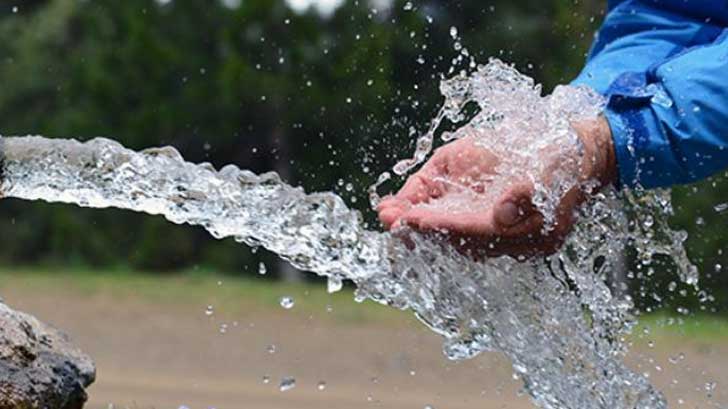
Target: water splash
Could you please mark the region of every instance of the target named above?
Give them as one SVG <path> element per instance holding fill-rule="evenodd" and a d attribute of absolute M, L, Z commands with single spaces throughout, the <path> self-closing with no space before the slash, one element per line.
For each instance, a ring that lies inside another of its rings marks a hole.
<path fill-rule="evenodd" d="M 216 171 L 211 165 L 186 163 L 177 151 L 168 147 L 135 152 L 105 138 L 85 142 L 29 136 L 2 139 L 6 156 L 0 193 L 7 197 L 68 203 L 97 208 L 114 207 L 163 216 L 173 223 L 204 226 L 215 238 L 231 237 L 244 244 L 270 249 L 298 268 L 328 277 L 331 289 L 339 289 L 344 278 L 357 284 L 356 296 L 402 309 L 411 309 L 423 323 L 445 338 L 445 352 L 450 359 L 464 359 L 492 349 L 507 354 L 535 404 L 548 409 L 665 408 L 666 402 L 644 377 L 629 370 L 621 360 L 624 350 L 621 338 L 633 326 L 629 300 L 615 298 L 604 281 L 612 270 L 611 259 L 631 243 L 646 264 L 658 253 L 671 257 L 683 268 L 683 281 L 695 283 L 695 275 L 681 246 L 685 236 L 670 231 L 663 217 L 671 212 L 668 192 L 619 194 L 611 189 L 598 194 L 580 210 L 580 221 L 560 252 L 547 259 L 534 259 L 522 263 L 504 256 L 477 263 L 444 244 L 407 231 L 413 250 L 392 235 L 363 229 L 360 213 L 349 209 L 341 198 L 331 193 L 308 193 L 286 184 L 274 173 L 257 175 L 230 165 Z M 471 76 L 463 74 L 442 85 L 447 99 L 437 120 L 418 148 L 415 158 L 396 169 L 403 174 L 426 159 L 440 120 L 463 122 L 462 107 L 476 101 L 481 111 L 466 125 L 514 143 L 509 149 L 530 173 L 539 169 L 527 160 L 545 144 L 559 143 L 565 149 L 579 149 L 568 123 L 557 114 L 597 115 L 600 102 L 587 90 L 564 87 L 544 99 L 538 86 L 503 63 L 494 60 Z M 564 176 L 555 184 L 543 188 L 542 211 L 548 212 L 555 194 L 576 182 Z M 494 150 L 505 146 L 483 137 L 481 142 Z M 637 208 L 637 221 L 627 218 L 628 208 Z"/>
<path fill-rule="evenodd" d="M 279 390 L 282 392 L 286 392 L 291 390 L 295 388 L 296 386 L 296 379 L 292 377 L 285 377 L 280 380 Z"/>
<path fill-rule="evenodd" d="M 556 209 L 565 193 L 583 183 L 579 178 L 583 155 L 581 143 L 571 123 L 594 119 L 601 113 L 605 104 L 604 98 L 585 87 L 558 86 L 551 95 L 543 97 L 541 87 L 531 78 L 518 72 L 515 68 L 493 58 L 488 64 L 479 66 L 473 73 L 461 72 L 454 77 L 441 83 L 440 89 L 445 102 L 427 132 L 418 138 L 414 157 L 399 162 L 393 169 L 397 175 L 406 174 L 427 158 L 432 150 L 436 131 L 445 120 L 461 126 L 454 132 L 443 132 L 442 139 L 446 142 L 468 137 L 498 160 L 497 166 L 477 194 L 472 187 L 450 180 L 440 180 L 466 196 L 478 196 L 473 200 L 455 200 L 451 192 L 441 200 L 433 200 L 428 206 L 444 207 L 455 211 L 465 203 L 478 203 L 486 207 L 491 206 L 516 180 L 522 183 L 529 182 L 535 189 L 533 201 L 544 217 L 547 230 L 555 223 Z M 477 107 L 477 113 L 466 121 L 466 108 L 469 104 Z M 380 199 L 375 195 L 375 203 Z"/>

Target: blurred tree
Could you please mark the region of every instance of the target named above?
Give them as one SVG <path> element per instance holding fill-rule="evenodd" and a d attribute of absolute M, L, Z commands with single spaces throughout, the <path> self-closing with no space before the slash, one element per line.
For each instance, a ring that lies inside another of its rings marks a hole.
<path fill-rule="evenodd" d="M 301 183 L 311 190 L 336 189 L 349 199 L 365 197 L 364 190 L 381 171 L 411 152 L 413 140 L 409 129 L 422 130 L 439 107 L 438 82 L 457 54 L 449 28 L 459 27 L 465 44 L 481 61 L 492 55 L 508 59 L 540 76 L 554 59 L 542 51 L 562 39 L 552 26 L 563 5 L 535 6 L 527 2 L 422 1 L 409 11 L 401 0 L 378 9 L 370 2 L 346 2 L 329 17 L 310 11 L 297 15 L 282 1 L 250 0 L 233 7 L 219 1 L 195 2 L 143 0 L 113 1 L 40 0 L 21 4 L 14 13 L 15 1 L 0 13 L 0 31 L 9 40 L 0 46 L 3 55 L 0 76 L 6 80 L 0 94 L 0 110 L 5 134 L 35 133 L 84 139 L 100 135 L 112 137 L 135 149 L 168 143 L 179 148 L 190 161 L 210 160 L 218 167 L 230 162 L 257 172 L 276 170 L 291 182 Z M 177 269 L 200 263 L 231 270 L 250 259 L 242 249 L 237 259 L 205 258 L 209 247 L 224 246 L 211 240 L 198 229 L 165 225 L 158 220 L 116 211 L 81 212 L 65 207 L 2 202 L 2 224 L 14 222 L 13 232 L 25 232 L 25 239 L 0 238 L 2 257 L 9 262 L 36 262 L 37 253 L 55 262 L 89 263 L 98 265 L 129 264 L 136 268 Z M 366 211 L 369 205 L 361 199 L 352 205 Z M 552 85 L 560 79 L 550 76 L 547 80 Z"/>
<path fill-rule="evenodd" d="M 0 5 L 0 79 L 0 115 L 5 135 L 33 133 L 86 139 L 96 136 L 109 136 L 134 149 L 165 144 L 176 146 L 190 161 L 209 161 L 219 167 L 230 162 L 257 172 L 273 170 L 310 190 L 334 190 L 365 213 L 366 220 L 377 226 L 364 195 L 367 187 L 399 158 L 412 154 L 414 135 L 425 129 L 441 103 L 439 80 L 453 69 L 469 69 L 467 60 L 453 64 L 458 42 L 481 63 L 494 56 L 509 61 L 544 84 L 547 90 L 576 76 L 606 6 L 601 0 L 552 0 L 536 2 L 514 0 L 470 1 L 420 0 L 405 8 L 406 0 L 345 2 L 330 15 L 322 15 L 313 9 L 297 14 L 282 0 L 211 1 L 105 0 L 10 0 Z M 0 255 L 2 263 L 54 263 L 172 270 L 202 265 L 225 271 L 240 271 L 261 261 L 271 264 L 272 258 L 264 252 L 253 253 L 231 241 L 216 242 L 199 228 L 170 225 L 162 220 L 113 210 L 83 211 L 64 206 L 2 201 L 0 205 Z M 716 264 L 728 264 L 721 249 L 726 241 L 718 227 L 724 215 L 711 210 L 726 188 L 722 177 L 696 188 L 680 189 L 676 197 L 680 216 L 675 220 L 692 234 L 691 248 L 713 286 L 728 285 Z M 656 287 L 669 285 L 670 275 L 652 281 Z M 693 214 L 703 214 L 704 225 L 693 223 Z M 649 296 L 649 289 L 634 288 L 634 293 Z M 647 309 L 659 304 L 648 300 L 640 305 Z M 453 26 L 458 30 L 457 41 L 450 36 Z"/>

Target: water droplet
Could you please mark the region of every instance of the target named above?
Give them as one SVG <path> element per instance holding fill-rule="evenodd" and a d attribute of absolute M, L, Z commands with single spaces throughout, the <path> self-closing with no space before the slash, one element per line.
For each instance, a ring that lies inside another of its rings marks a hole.
<path fill-rule="evenodd" d="M 450 29 L 450 36 L 454 39 L 456 39 L 458 36 L 458 29 L 454 26 L 453 25 Z"/>
<path fill-rule="evenodd" d="M 326 389 L 327 385 L 325 381 L 320 381 L 317 385 L 317 389 L 320 391 L 322 391 Z"/>
<path fill-rule="evenodd" d="M 407 1 L 404 6 L 403 9 L 406 11 L 410 11 L 414 9 L 412 2 L 408 1 Z"/>
<path fill-rule="evenodd" d="M 208 305 L 205 310 L 205 315 L 208 316 L 212 316 L 214 313 L 214 308 L 212 305 Z"/>
<path fill-rule="evenodd" d="M 285 309 L 290 309 L 294 307 L 295 303 L 295 302 L 293 298 L 288 296 L 285 296 L 280 298 L 280 305 Z"/>
<path fill-rule="evenodd" d="M 722 203 L 714 206 L 714 210 L 719 213 L 722 213 L 728 210 L 728 203 Z"/>
<path fill-rule="evenodd" d="M 283 377 L 280 383 L 279 390 L 282 392 L 290 391 L 296 387 L 296 382 L 295 378 L 291 377 Z"/>
<path fill-rule="evenodd" d="M 654 218 L 650 215 L 646 215 L 642 222 L 644 228 L 647 229 L 651 228 L 654 224 Z"/>
<path fill-rule="evenodd" d="M 657 84 L 651 84 L 646 87 L 645 92 L 648 94 L 652 94 L 651 102 L 666 108 L 671 108 L 673 105 L 673 101 L 662 86 Z"/>
<path fill-rule="evenodd" d="M 275 354 L 277 350 L 277 348 L 275 344 L 270 344 L 266 349 L 266 351 L 270 354 Z"/>
<path fill-rule="evenodd" d="M 268 375 L 264 376 L 263 375 L 262 380 L 263 384 L 269 384 L 271 380 L 270 376 L 266 376 Z"/>
<path fill-rule="evenodd" d="M 259 265 L 258 272 L 260 275 L 264 275 L 267 273 L 267 269 L 266 265 L 262 262 L 260 262 Z"/>
<path fill-rule="evenodd" d="M 327 283 L 327 292 L 331 294 L 334 293 L 339 292 L 343 287 L 343 281 L 339 278 L 335 276 L 332 276 L 328 278 Z"/>

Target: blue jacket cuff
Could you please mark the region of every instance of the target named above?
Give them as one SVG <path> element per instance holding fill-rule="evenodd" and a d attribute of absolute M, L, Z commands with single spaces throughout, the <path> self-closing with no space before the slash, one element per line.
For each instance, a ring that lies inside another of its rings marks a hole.
<path fill-rule="evenodd" d="M 618 187 L 634 187 L 638 185 L 647 188 L 655 187 L 665 184 L 660 182 L 660 175 L 650 163 L 655 161 L 655 157 L 645 157 L 640 153 L 650 152 L 646 149 L 649 144 L 650 135 L 657 135 L 661 132 L 654 120 L 649 120 L 652 115 L 650 107 L 638 107 L 618 108 L 611 104 L 605 109 L 604 114 L 611 128 L 618 169 Z"/>

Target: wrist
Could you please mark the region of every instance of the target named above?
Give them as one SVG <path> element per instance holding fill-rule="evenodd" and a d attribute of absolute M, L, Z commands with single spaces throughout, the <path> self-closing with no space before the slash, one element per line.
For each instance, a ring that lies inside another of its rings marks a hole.
<path fill-rule="evenodd" d="M 610 127 L 605 117 L 601 116 L 596 119 L 572 124 L 582 144 L 584 150 L 583 154 L 580 179 L 584 182 L 595 182 L 598 188 L 602 188 L 611 184 L 617 183 L 617 171 L 616 156 Z"/>

